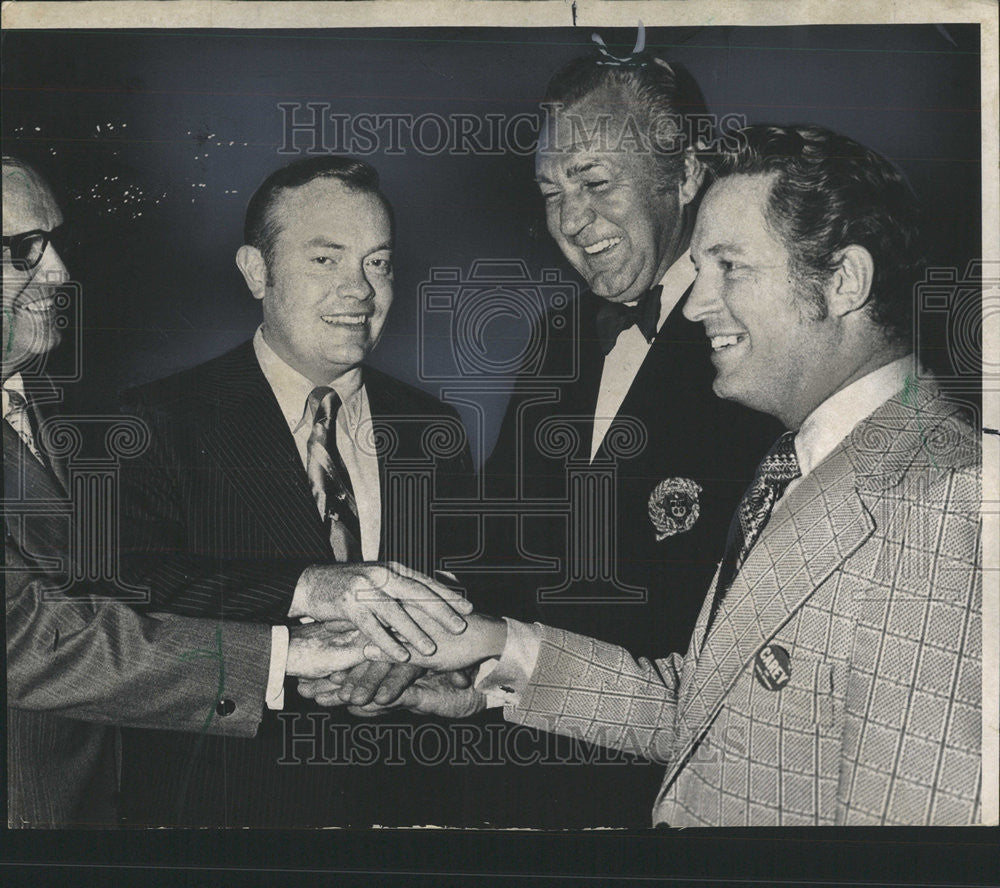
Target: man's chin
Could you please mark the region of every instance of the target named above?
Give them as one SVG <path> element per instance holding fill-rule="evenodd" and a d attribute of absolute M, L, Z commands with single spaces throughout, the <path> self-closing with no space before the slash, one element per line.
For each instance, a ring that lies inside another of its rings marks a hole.
<path fill-rule="evenodd" d="M 62 333 L 57 329 L 53 328 L 43 333 L 39 332 L 27 342 L 19 342 L 16 336 L 8 345 L 5 335 L 3 345 L 3 373 L 5 378 L 36 362 L 39 358 L 48 354 L 58 347 L 62 340 Z"/>
<path fill-rule="evenodd" d="M 639 286 L 635 280 L 624 281 L 618 276 L 603 275 L 599 274 L 587 281 L 589 288 L 593 294 L 609 302 L 616 303 L 626 303 L 635 301 L 642 297 L 652 285 L 644 286 Z"/>
<path fill-rule="evenodd" d="M 734 401 L 745 405 L 746 392 L 745 387 L 739 385 L 738 380 L 733 378 L 731 374 L 727 374 L 717 371 L 712 387 L 715 395 L 722 399 Z"/>

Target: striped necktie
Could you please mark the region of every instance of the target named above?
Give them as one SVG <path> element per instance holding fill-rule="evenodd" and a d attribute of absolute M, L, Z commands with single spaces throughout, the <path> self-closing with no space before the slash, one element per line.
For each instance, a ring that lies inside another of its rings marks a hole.
<path fill-rule="evenodd" d="M 5 390 L 8 396 L 8 408 L 5 414 L 4 418 L 18 435 L 32 454 L 42 465 L 47 464 L 36 444 L 30 414 L 25 397 L 19 391 Z"/>
<path fill-rule="evenodd" d="M 362 561 L 361 532 L 356 501 L 350 478 L 336 445 L 336 416 L 342 401 L 331 387 L 319 386 L 311 392 L 307 401 L 307 413 L 313 416 L 312 430 L 307 443 L 307 475 L 328 535 L 334 556 L 338 562 Z"/>
<path fill-rule="evenodd" d="M 705 635 L 706 639 L 723 600 L 737 573 L 760 536 L 770 517 L 774 506 L 792 480 L 802 476 L 794 446 L 795 432 L 789 431 L 782 435 L 761 462 L 753 482 L 743 496 L 730 525 L 725 553 L 720 570 Z"/>

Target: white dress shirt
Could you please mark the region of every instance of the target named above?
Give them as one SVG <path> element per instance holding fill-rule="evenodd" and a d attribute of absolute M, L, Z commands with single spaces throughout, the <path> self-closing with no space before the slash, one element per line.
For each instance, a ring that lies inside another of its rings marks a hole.
<path fill-rule="evenodd" d="M 2 383 L 2 413 L 0 416 L 6 416 L 9 410 L 10 404 L 10 393 L 15 393 L 25 399 L 25 392 L 23 379 L 20 373 L 15 373 Z"/>
<path fill-rule="evenodd" d="M 637 325 L 632 325 L 620 333 L 611 351 L 605 356 L 596 406 L 592 435 L 591 460 L 595 457 L 631 386 L 652 345 L 645 338 Z M 668 268 L 661 281 L 660 311 L 657 323 L 657 332 L 661 327 L 695 279 L 695 270 L 687 251 Z"/>
<path fill-rule="evenodd" d="M 914 357 L 911 353 L 873 371 L 830 396 L 804 420 L 795 437 L 794 444 L 802 476 L 806 476 L 834 450 L 859 423 L 906 386 L 908 382 L 916 379 Z M 792 481 L 785 489 L 783 497 L 788 495 L 801 481 L 801 477 Z"/>
<path fill-rule="evenodd" d="M 350 478 L 358 508 L 363 559 L 371 561 L 378 559 L 381 528 L 381 505 L 379 469 L 372 431 L 370 406 L 359 367 L 327 383 L 342 399 L 336 422 L 336 445 Z M 307 400 L 316 385 L 284 361 L 267 343 L 260 326 L 253 339 L 253 347 L 262 371 L 275 396 L 295 443 L 304 469 L 307 462 L 307 442 L 312 429 L 312 416 L 307 414 Z M 272 650 L 266 696 L 268 708 L 283 709 L 283 686 L 290 635 L 286 626 L 272 626 Z M 292 601 L 301 593 L 297 587 Z"/>
<path fill-rule="evenodd" d="M 806 476 L 828 457 L 858 424 L 904 388 L 915 376 L 914 356 L 909 354 L 871 372 L 830 396 L 805 419 L 795 437 L 794 444 L 802 475 Z M 528 624 L 506 618 L 508 629 L 506 644 L 499 660 L 486 661 L 478 672 L 475 687 L 487 696 L 487 706 L 516 705 L 536 666 L 541 643 L 540 624 Z M 802 479 L 798 478 L 787 486 L 783 496 L 787 495 Z"/>
<path fill-rule="evenodd" d="M 27 404 L 27 399 L 23 379 L 20 373 L 15 373 L 2 383 L 2 417 L 12 427 L 28 448 L 31 453 L 38 458 L 38 442 L 34 440 L 34 435 L 28 421 L 16 424 L 12 423 L 8 417 L 11 405 L 11 395 L 18 395 L 21 402 Z M 31 410 L 30 405 L 26 409 Z"/>

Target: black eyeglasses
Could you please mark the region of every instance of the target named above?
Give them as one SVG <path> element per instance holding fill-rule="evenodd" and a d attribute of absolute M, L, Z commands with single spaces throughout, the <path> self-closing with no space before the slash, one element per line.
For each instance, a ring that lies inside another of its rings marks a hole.
<path fill-rule="evenodd" d="M 32 269 L 38 265 L 42 258 L 49 243 L 54 243 L 58 250 L 63 240 L 63 225 L 51 231 L 34 230 L 9 236 L 2 236 L 2 246 L 10 252 L 10 262 L 18 269 L 24 271 Z"/>

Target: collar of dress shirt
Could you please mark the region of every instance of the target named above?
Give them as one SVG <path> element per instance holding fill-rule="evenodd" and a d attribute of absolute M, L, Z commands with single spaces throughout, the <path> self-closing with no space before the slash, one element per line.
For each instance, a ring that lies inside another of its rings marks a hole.
<path fill-rule="evenodd" d="M 26 399 L 24 384 L 23 379 L 20 373 L 13 373 L 2 385 L 2 414 L 5 418 L 8 412 L 10 403 L 10 393 L 15 393 Z"/>
<path fill-rule="evenodd" d="M 855 426 L 902 389 L 914 372 L 914 355 L 911 353 L 873 371 L 837 392 L 822 403 L 805 419 L 795 438 L 795 449 L 803 477 L 808 474 L 833 451 Z"/>
<path fill-rule="evenodd" d="M 662 287 L 660 299 L 660 311 L 656 329 L 659 330 L 681 298 L 693 282 L 695 277 L 695 270 L 688 251 L 685 251 L 668 269 L 658 283 Z M 632 306 L 637 304 L 639 300 L 634 300 L 625 304 Z"/>
<path fill-rule="evenodd" d="M 269 345 L 264 338 L 262 324 L 256 331 L 253 341 L 254 350 L 262 371 L 274 393 L 286 422 L 294 435 L 309 419 L 306 415 L 306 403 L 309 395 L 316 386 L 313 382 L 286 363 Z M 354 434 L 362 418 L 362 374 L 359 366 L 326 383 L 338 393 L 342 403 L 342 414 L 346 417 L 350 431 Z"/>

